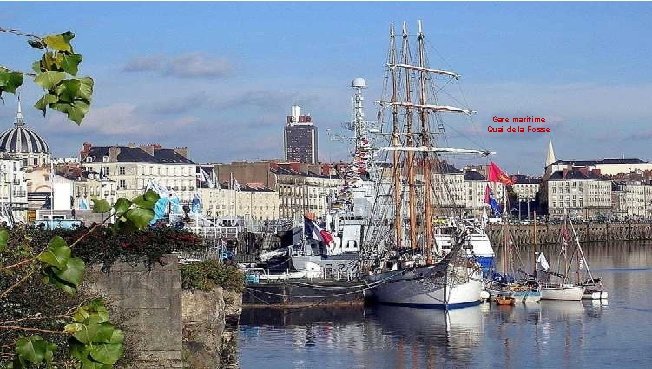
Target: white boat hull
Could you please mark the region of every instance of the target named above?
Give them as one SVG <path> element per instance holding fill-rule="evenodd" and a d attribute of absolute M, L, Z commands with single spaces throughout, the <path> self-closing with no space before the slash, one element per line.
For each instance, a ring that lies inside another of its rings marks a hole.
<path fill-rule="evenodd" d="M 584 287 L 579 286 L 567 285 L 563 285 L 559 286 L 542 286 L 541 291 L 541 300 L 552 300 L 575 301 L 579 301 L 582 299 L 584 292 Z"/>
<path fill-rule="evenodd" d="M 608 299 L 608 292 L 604 291 L 585 291 L 582 298 L 588 300 L 603 300 Z"/>
<path fill-rule="evenodd" d="M 370 282 L 379 284 L 372 291 L 373 295 L 377 302 L 390 305 L 423 308 L 448 309 L 462 308 L 479 304 L 481 300 L 482 283 L 480 271 L 463 267 L 453 268 L 458 277 L 448 279 L 449 283 L 445 283 L 446 278 L 442 277 L 429 278 L 420 276 L 429 268 L 422 267 L 404 272 L 398 271 L 391 271 L 375 275 L 370 277 Z M 454 279 L 461 280 L 453 283 Z M 466 275 L 461 276 L 462 272 Z"/>
<path fill-rule="evenodd" d="M 491 299 L 494 300 L 498 295 L 502 295 L 511 297 L 515 298 L 517 303 L 539 303 L 542 297 L 541 291 L 534 291 L 530 290 L 522 291 L 513 291 L 509 290 L 505 291 L 499 290 L 490 290 Z"/>

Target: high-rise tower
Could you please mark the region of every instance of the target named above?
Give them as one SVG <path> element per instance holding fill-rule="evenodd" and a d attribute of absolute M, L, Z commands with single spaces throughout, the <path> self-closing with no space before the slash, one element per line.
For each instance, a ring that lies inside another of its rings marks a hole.
<path fill-rule="evenodd" d="M 291 109 L 291 115 L 287 116 L 286 125 L 284 131 L 284 146 L 285 160 L 311 164 L 318 164 L 318 129 L 313 123 L 310 115 L 301 115 L 301 108 L 297 105 L 293 105 Z"/>

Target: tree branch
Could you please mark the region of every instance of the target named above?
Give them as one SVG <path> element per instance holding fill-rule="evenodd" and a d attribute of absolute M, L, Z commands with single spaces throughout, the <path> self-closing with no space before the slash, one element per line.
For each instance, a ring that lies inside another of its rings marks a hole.
<path fill-rule="evenodd" d="M 43 39 L 39 36 L 34 34 L 26 33 L 20 31 L 15 29 L 7 28 L 0 27 L 0 32 L 8 33 L 13 34 L 18 36 L 22 36 L 36 39 L 40 41 Z"/>
<path fill-rule="evenodd" d="M 32 270 L 32 271 L 25 275 L 25 276 L 15 283 L 1 294 L 0 295 L 0 300 L 3 298 L 10 292 L 26 280 L 34 274 L 36 270 Z"/>
<path fill-rule="evenodd" d="M 25 327 L 13 325 L 9 325 L 5 326 L 4 325 L 0 325 L 0 330 L 13 330 L 32 331 L 44 333 L 65 334 L 67 334 L 65 332 L 61 331 L 57 331 L 49 330 L 38 328 Z"/>

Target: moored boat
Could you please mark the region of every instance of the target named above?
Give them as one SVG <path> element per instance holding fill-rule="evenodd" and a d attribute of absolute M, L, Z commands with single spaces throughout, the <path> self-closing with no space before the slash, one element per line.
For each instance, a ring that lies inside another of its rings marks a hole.
<path fill-rule="evenodd" d="M 410 37 L 404 24 L 400 51 L 396 46 L 396 34 L 390 29 L 390 48 L 387 66 L 388 89 L 384 99 L 379 102 L 382 109 L 378 117 L 391 117 L 385 122 L 384 139 L 389 146 L 376 149 L 386 166 L 385 172 L 377 176 L 374 207 L 365 230 L 364 246 L 367 264 L 364 269 L 368 274 L 366 281 L 375 287 L 371 290 L 376 301 L 386 304 L 412 307 L 454 309 L 481 303 L 482 271 L 480 264 L 468 257 L 465 251 L 471 240 L 471 229 L 457 216 L 444 213 L 438 198 L 437 187 L 446 191 L 446 185 L 437 182 L 442 162 L 440 154 L 465 154 L 488 155 L 486 151 L 438 147 L 435 140 L 442 113 L 473 114 L 471 110 L 440 104 L 435 93 L 448 82 L 438 87 L 431 85 L 439 79 L 452 80 L 460 78 L 458 74 L 428 67 L 425 52 L 425 37 L 419 21 L 417 44 L 414 56 L 409 45 Z M 451 219 L 445 247 L 437 247 L 438 227 L 436 219 L 443 214 Z"/>

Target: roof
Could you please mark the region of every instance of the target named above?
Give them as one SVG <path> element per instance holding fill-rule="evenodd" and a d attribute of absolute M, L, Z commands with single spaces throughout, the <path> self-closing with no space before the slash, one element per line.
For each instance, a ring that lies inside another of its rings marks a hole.
<path fill-rule="evenodd" d="M 549 179 L 553 181 L 556 180 L 583 180 L 598 179 L 602 179 L 602 177 L 591 173 L 585 174 L 581 171 L 577 169 L 566 171 L 557 171 L 552 174 Z"/>
<path fill-rule="evenodd" d="M 512 176 L 512 179 L 515 179 L 515 184 L 541 184 L 542 182 L 542 178 L 540 177 L 530 177 L 526 175 L 521 174 L 517 174 Z"/>
<path fill-rule="evenodd" d="M 470 171 L 466 171 L 464 174 L 464 180 L 474 180 L 483 181 L 487 179 L 480 173 L 476 171 L 472 170 Z"/>
<path fill-rule="evenodd" d="M 648 162 L 642 160 L 637 158 L 605 158 L 601 160 L 558 160 L 552 164 L 559 165 L 565 165 L 586 166 L 601 165 L 624 164 L 647 164 Z"/>
<path fill-rule="evenodd" d="M 141 162 L 148 163 L 171 164 L 195 164 L 191 160 L 179 154 L 172 149 L 158 149 L 154 150 L 154 155 L 151 155 L 142 149 L 137 147 L 119 146 L 111 146 L 120 150 L 116 158 L 118 162 Z M 102 162 L 104 157 L 109 155 L 109 151 L 110 147 L 106 146 L 92 146 L 88 153 L 88 157 L 91 157 L 92 162 Z"/>

